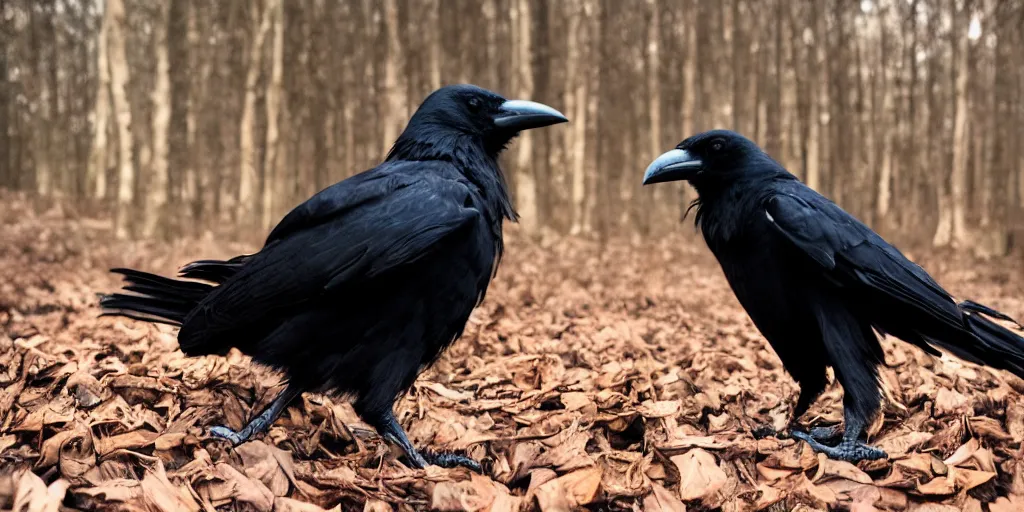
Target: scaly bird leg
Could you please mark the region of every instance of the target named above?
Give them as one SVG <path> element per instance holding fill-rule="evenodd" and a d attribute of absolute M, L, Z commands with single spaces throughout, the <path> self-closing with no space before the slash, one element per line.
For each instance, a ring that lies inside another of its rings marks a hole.
<path fill-rule="evenodd" d="M 426 451 L 420 452 L 413 446 L 404 430 L 395 417 L 391 410 L 378 419 L 370 421 L 381 436 L 398 447 L 403 451 L 410 466 L 419 470 L 429 464 L 447 468 L 462 466 L 478 473 L 482 471 L 479 463 L 467 457 L 450 453 L 434 453 Z"/>
<path fill-rule="evenodd" d="M 793 437 L 807 442 L 813 450 L 823 453 L 833 459 L 854 462 L 887 458 L 887 454 L 882 450 L 862 443 L 859 439 L 865 428 L 865 423 L 860 420 L 851 418 L 851 414 L 845 414 L 846 426 L 842 439 L 836 447 L 823 445 L 813 434 L 795 431 L 791 433 Z"/>
<path fill-rule="evenodd" d="M 247 441 L 255 434 L 265 432 L 282 413 L 293 400 L 301 394 L 302 390 L 290 383 L 287 388 L 277 396 L 267 408 L 254 418 L 244 427 L 237 432 L 226 426 L 215 426 L 210 429 L 211 435 L 229 440 L 234 446 Z"/>

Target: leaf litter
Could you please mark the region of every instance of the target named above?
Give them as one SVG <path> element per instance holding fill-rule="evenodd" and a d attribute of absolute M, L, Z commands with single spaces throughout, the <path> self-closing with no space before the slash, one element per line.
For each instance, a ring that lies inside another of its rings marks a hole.
<path fill-rule="evenodd" d="M 239 427 L 281 389 L 281 378 L 235 351 L 224 357 L 185 358 L 176 347 L 174 329 L 121 319 L 97 318 L 95 293 L 119 286 L 107 267 L 133 266 L 169 274 L 189 259 L 229 256 L 252 249 L 244 244 L 215 244 L 211 237 L 168 243 L 114 241 L 105 223 L 57 206 L 45 210 L 9 194 L 0 209 L 0 500 L 0 510 L 310 511 L 339 510 L 561 511 L 566 510 L 810 510 L 1007 511 L 1024 509 L 1024 380 L 949 358 L 934 358 L 908 345 L 885 340 L 885 415 L 870 428 L 871 442 L 887 450 L 892 459 L 856 464 L 830 460 L 789 439 L 755 439 L 750 432 L 759 425 L 785 426 L 798 390 L 736 302 L 712 259 L 695 239 L 683 236 L 644 245 L 616 245 L 553 237 L 531 242 L 510 232 L 508 254 L 483 306 L 474 313 L 464 335 L 395 406 L 417 447 L 461 451 L 485 463 L 483 476 L 461 469 L 409 470 L 344 401 L 309 393 L 293 404 L 267 434 L 235 448 L 206 434 L 212 425 Z M 963 255 L 921 255 L 923 265 L 954 292 L 981 299 L 1013 316 L 1024 317 L 1024 264 L 1011 258 L 980 265 Z M 842 392 L 834 382 L 805 418 L 806 426 L 840 423 Z"/>

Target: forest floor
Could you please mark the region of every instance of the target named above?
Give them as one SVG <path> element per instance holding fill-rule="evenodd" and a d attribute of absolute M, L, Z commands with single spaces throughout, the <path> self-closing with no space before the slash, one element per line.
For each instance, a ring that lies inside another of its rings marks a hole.
<path fill-rule="evenodd" d="M 173 329 L 121 319 L 97 318 L 96 292 L 116 290 L 120 282 L 105 269 L 122 265 L 170 274 L 191 258 L 230 256 L 254 248 L 251 244 L 217 244 L 207 240 L 162 243 L 114 242 L 106 222 L 56 208 L 38 212 L 9 196 L 0 207 L 0 510 L 51 511 L 66 509 L 311 511 L 316 510 L 576 510 L 826 510 L 1008 511 L 1024 509 L 1024 380 L 947 358 L 935 358 L 899 342 L 885 341 L 886 365 L 881 371 L 888 394 L 883 416 L 870 429 L 870 441 L 886 450 L 892 459 L 854 465 L 818 457 L 802 443 L 771 438 L 756 441 L 750 430 L 761 424 L 785 426 L 797 389 L 739 306 L 706 248 L 685 236 L 648 246 L 599 248 L 595 243 L 565 239 L 543 245 L 513 237 L 495 283 L 462 337 L 395 407 L 417 446 L 462 451 L 485 463 L 484 476 L 461 469 L 408 470 L 344 402 L 307 393 L 262 437 L 233 449 L 206 431 L 222 422 L 237 428 L 279 389 L 280 377 L 253 365 L 243 356 L 185 358 L 177 348 Z M 1024 267 L 1020 259 L 979 262 L 952 254 L 932 255 L 911 253 L 957 296 L 971 297 L 1019 318 L 1024 317 Z M 805 419 L 827 425 L 841 420 L 841 391 L 834 382 Z"/>

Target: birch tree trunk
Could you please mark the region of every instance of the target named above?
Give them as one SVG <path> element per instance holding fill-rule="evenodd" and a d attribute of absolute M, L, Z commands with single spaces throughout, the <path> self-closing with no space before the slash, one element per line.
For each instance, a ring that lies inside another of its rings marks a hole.
<path fill-rule="evenodd" d="M 513 89 L 518 98 L 531 98 L 534 89 L 532 68 L 531 25 L 530 0 L 513 0 L 511 15 L 513 35 Z M 516 156 L 515 177 L 517 210 L 521 214 L 520 223 L 524 232 L 531 234 L 535 232 L 538 224 L 537 192 L 535 176 L 531 167 L 533 141 L 531 132 L 527 131 L 519 136 L 518 148 Z"/>
<path fill-rule="evenodd" d="M 951 167 L 948 177 L 948 182 L 944 179 L 938 188 L 939 196 L 939 222 L 932 240 L 933 246 L 939 247 L 944 246 L 962 247 L 967 241 L 965 212 L 966 202 L 968 143 L 968 42 L 966 31 L 956 35 L 957 57 L 955 62 L 956 76 L 954 87 L 953 143 Z M 955 10 L 955 3 L 951 3 L 951 7 Z M 954 23 L 954 31 L 959 31 Z M 966 23 L 961 24 L 966 27 Z"/>
<path fill-rule="evenodd" d="M 154 43 L 156 66 L 156 74 L 151 98 L 153 106 L 152 127 L 152 159 L 143 217 L 142 237 L 151 238 L 161 226 L 166 208 L 168 192 L 168 130 L 171 113 L 170 82 L 167 43 L 169 2 L 162 2 L 159 9 L 160 17 L 154 25 Z"/>
<path fill-rule="evenodd" d="M 87 186 L 93 198 L 104 199 L 107 194 L 107 132 L 109 123 L 111 90 L 109 61 L 108 56 L 108 36 L 111 19 L 111 9 L 107 8 L 104 13 L 102 24 L 97 39 L 97 84 L 93 118 L 93 137 L 90 156 L 87 171 Z"/>
<path fill-rule="evenodd" d="M 583 162 L 585 158 L 585 142 L 581 139 L 585 138 L 586 117 L 586 74 L 580 70 L 583 59 L 580 58 L 580 40 L 583 12 L 581 0 L 566 0 L 562 5 L 566 10 L 567 22 L 565 88 L 563 95 L 564 106 L 573 118 L 572 126 L 564 132 L 565 160 L 564 164 L 570 168 L 571 197 L 570 234 L 577 235 L 583 232 L 584 202 L 586 198 L 586 183 Z"/>
<path fill-rule="evenodd" d="M 115 237 L 126 238 L 132 233 L 131 216 L 130 211 L 134 197 L 135 168 L 133 162 L 133 151 L 131 129 L 132 116 L 127 96 L 129 76 L 125 45 L 125 8 L 122 0 L 108 0 L 107 7 L 109 11 L 108 44 L 112 102 L 117 127 L 118 147 L 118 177 L 117 202 L 114 223 Z"/>
<path fill-rule="evenodd" d="M 264 170 L 265 181 L 263 189 L 262 208 L 262 228 L 269 229 L 274 216 L 274 193 L 278 191 L 279 177 L 277 162 L 279 139 L 279 118 L 282 89 L 282 81 L 284 34 L 284 21 L 283 0 L 269 0 L 270 4 L 266 7 L 274 17 L 273 25 L 274 29 L 272 59 L 272 67 L 270 81 L 266 96 L 266 107 L 267 125 Z"/>
<path fill-rule="evenodd" d="M 407 111 L 404 81 L 400 72 L 404 67 L 400 61 L 403 54 L 399 32 L 399 15 L 396 0 L 384 0 L 385 33 L 387 44 L 387 55 L 384 65 L 384 82 L 386 109 L 382 120 L 384 124 L 382 132 L 384 154 L 388 151 L 398 137 L 406 121 Z"/>
<path fill-rule="evenodd" d="M 272 0 L 268 0 L 262 14 L 260 23 L 249 49 L 249 57 L 246 75 L 243 108 L 240 125 L 239 149 L 240 170 L 235 220 L 244 224 L 252 222 L 256 197 L 254 197 L 257 180 L 254 122 L 257 84 L 261 67 L 263 43 L 270 28 L 271 12 L 269 4 Z"/>

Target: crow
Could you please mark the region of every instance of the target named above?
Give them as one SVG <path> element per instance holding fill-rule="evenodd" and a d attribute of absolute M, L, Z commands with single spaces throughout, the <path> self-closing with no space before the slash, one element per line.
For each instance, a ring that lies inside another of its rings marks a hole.
<path fill-rule="evenodd" d="M 692 136 L 651 162 L 643 177 L 644 185 L 685 179 L 697 190 L 695 221 L 741 305 L 781 359 L 784 367 L 801 388 L 790 422 L 796 422 L 826 387 L 826 367 L 831 366 L 844 391 L 844 430 L 840 443 L 832 447 L 822 443 L 839 435 L 839 428 L 816 428 L 806 433 L 791 427 L 792 435 L 832 458 L 853 461 L 887 458 L 883 451 L 860 442 L 862 432 L 880 410 L 881 400 L 878 366 L 884 359 L 877 333 L 891 335 L 939 356 L 939 348 L 973 363 L 986 365 L 1024 377 L 1024 339 L 989 318 L 1017 323 L 1004 314 L 971 301 L 957 303 L 934 279 L 863 223 L 797 179 L 750 140 L 731 131 L 715 130 Z"/>
<path fill-rule="evenodd" d="M 461 333 L 472 311 L 483 299 L 503 253 L 503 220 L 518 220 L 497 157 L 521 131 L 566 122 L 566 117 L 551 107 L 531 101 L 511 100 L 476 86 L 463 84 L 441 87 L 425 99 L 380 165 L 327 187 L 288 213 L 269 235 L 260 251 L 225 261 L 201 260 L 183 266 L 177 280 L 127 268 L 111 269 L 125 279 L 124 292 L 101 296 L 102 315 L 114 315 L 180 326 L 177 342 L 186 355 L 224 354 L 234 346 L 257 362 L 285 373 L 287 388 L 261 413 L 237 433 L 226 427 L 213 427 L 211 434 L 238 444 L 267 429 L 295 398 L 305 391 L 329 393 L 351 399 L 356 412 L 384 438 L 402 449 L 410 467 L 462 465 L 480 471 L 477 461 L 459 455 L 416 451 L 393 413 L 393 404 Z"/>

